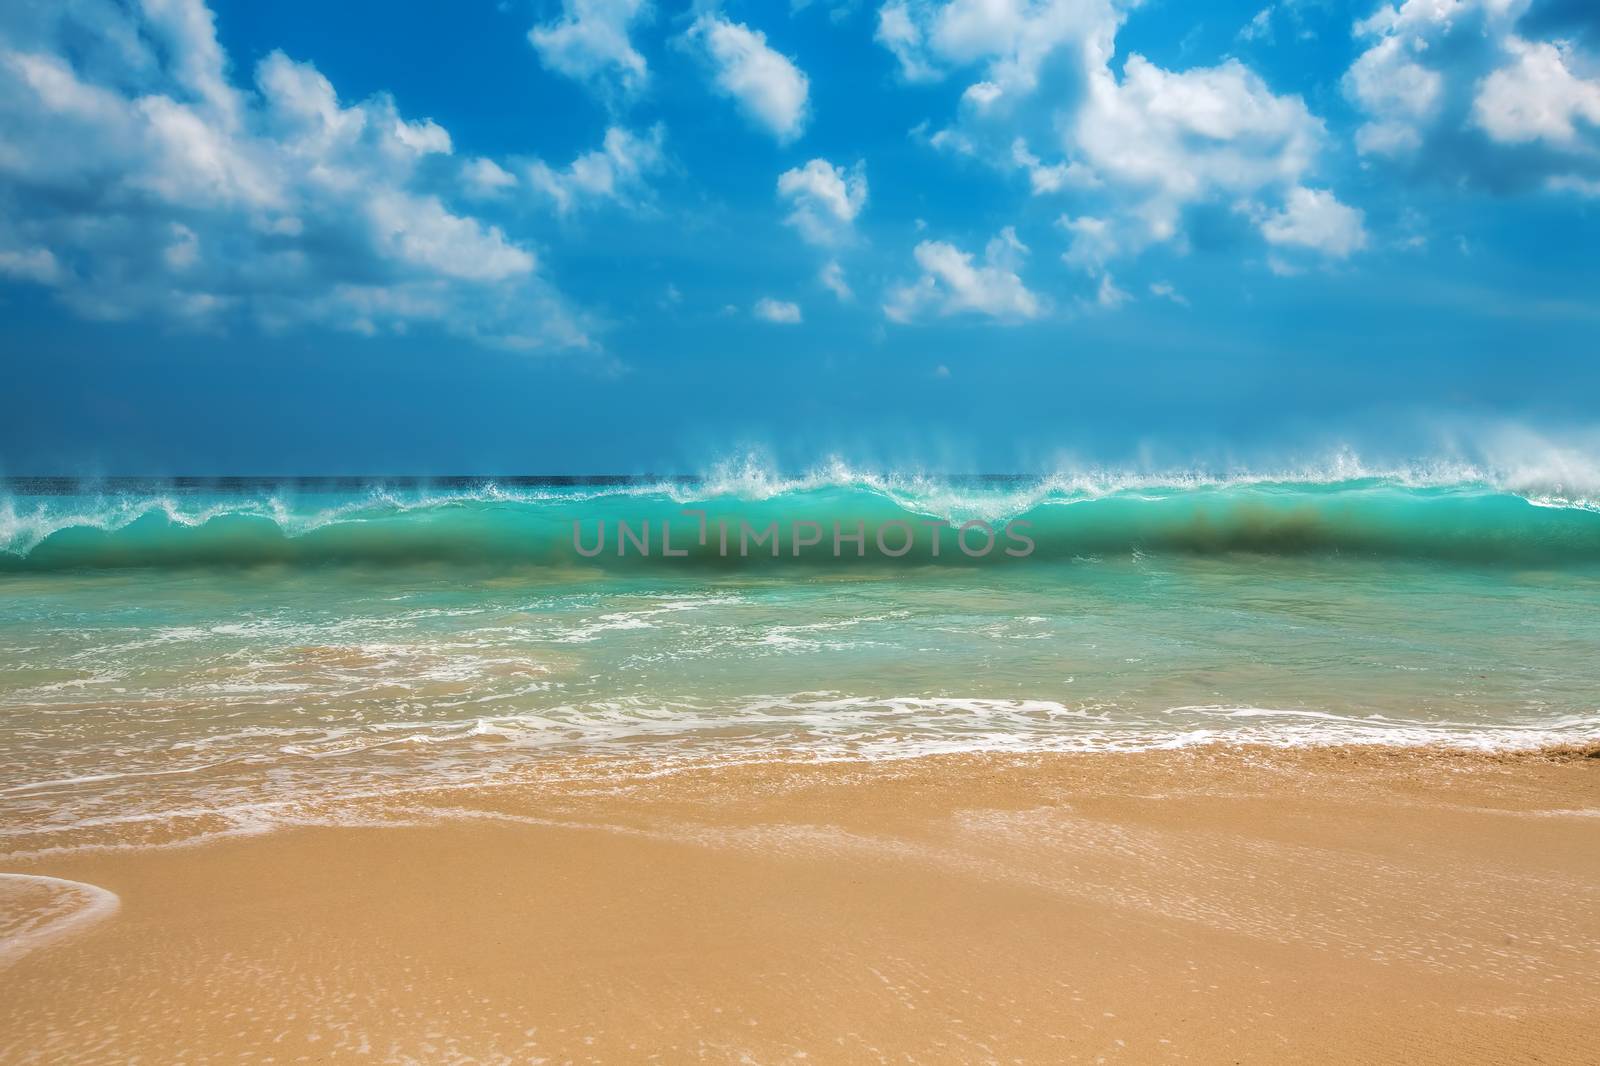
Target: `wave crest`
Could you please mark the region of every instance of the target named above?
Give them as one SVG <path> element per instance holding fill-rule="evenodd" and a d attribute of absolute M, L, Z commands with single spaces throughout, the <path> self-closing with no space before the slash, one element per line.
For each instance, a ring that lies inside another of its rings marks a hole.
<path fill-rule="evenodd" d="M 696 478 L 541 478 L 354 481 L 349 479 L 80 482 L 36 479 L 10 482 L 0 501 L 0 570 L 271 563 L 514 562 L 555 565 L 622 565 L 622 559 L 580 560 L 572 550 L 571 525 L 612 521 L 691 524 L 686 508 L 732 524 L 807 521 L 876 527 L 889 521 L 1030 522 L 1041 559 L 1138 552 L 1322 552 L 1485 561 L 1600 562 L 1600 493 L 1578 460 L 1495 469 L 1444 461 L 1377 469 L 1339 452 L 1318 465 L 1270 470 L 1130 472 L 1112 469 L 1074 469 L 1043 476 L 943 476 L 862 471 L 836 460 L 793 478 L 747 456 Z M 689 562 L 725 562 L 700 545 Z M 951 540 L 945 563 L 968 563 Z"/>

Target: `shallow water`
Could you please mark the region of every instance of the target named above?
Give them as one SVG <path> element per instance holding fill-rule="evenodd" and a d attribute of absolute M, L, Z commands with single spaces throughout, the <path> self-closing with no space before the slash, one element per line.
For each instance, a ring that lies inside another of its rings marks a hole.
<path fill-rule="evenodd" d="M 1141 485 L 1094 494 L 1017 482 L 722 487 L 691 484 L 371 486 L 178 486 L 14 492 L 7 503 L 9 563 L 0 572 L 0 851 L 23 852 L 93 840 L 154 841 L 289 822 L 342 797 L 504 780 L 545 756 L 619 752 L 670 764 L 721 759 L 895 758 L 937 751 L 1131 749 L 1215 742 L 1440 744 L 1494 748 L 1595 741 L 1600 729 L 1600 516 L 1581 500 L 1557 504 L 1482 485 L 1410 485 L 1370 479 L 1334 484 Z M 909 555 L 720 557 L 711 545 L 680 559 L 577 555 L 569 524 L 677 517 L 703 505 L 712 517 L 864 521 L 910 520 L 1031 518 L 1036 550 L 1028 556 Z"/>

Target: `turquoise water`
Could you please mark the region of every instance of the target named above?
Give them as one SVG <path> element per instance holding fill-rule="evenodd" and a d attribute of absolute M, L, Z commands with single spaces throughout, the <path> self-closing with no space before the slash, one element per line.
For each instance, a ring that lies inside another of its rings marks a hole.
<path fill-rule="evenodd" d="M 1372 474 L 1342 479 L 876 479 L 834 472 L 800 480 L 377 483 L 353 482 L 105 483 L 13 482 L 0 510 L 0 852 L 155 839 L 293 823 L 358 796 L 502 782 L 565 755 L 627 754 L 664 766 L 724 759 L 896 758 L 932 752 L 1136 749 L 1229 741 L 1268 744 L 1390 743 L 1502 748 L 1600 740 L 1600 509 L 1563 486 L 1511 487 L 1486 480 Z M 738 555 L 736 529 L 802 521 L 824 530 L 818 546 Z M 956 540 L 959 524 L 980 521 L 996 530 L 996 548 L 975 559 Z M 878 552 L 876 530 L 901 521 L 918 539 L 903 557 Z M 650 555 L 615 547 L 617 521 L 652 530 Z M 1022 522 L 1033 548 L 1007 556 L 1006 529 Z M 606 551 L 587 559 L 573 545 L 594 546 L 602 520 L 611 531 Z M 865 535 L 831 553 L 831 523 Z M 684 556 L 660 555 L 661 522 Z M 729 553 L 719 551 L 718 521 L 736 530 Z"/>

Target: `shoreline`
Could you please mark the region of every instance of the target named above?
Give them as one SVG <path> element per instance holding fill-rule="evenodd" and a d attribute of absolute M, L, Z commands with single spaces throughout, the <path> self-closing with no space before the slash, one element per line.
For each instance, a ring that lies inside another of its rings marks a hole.
<path fill-rule="evenodd" d="M 120 896 L 122 911 L 18 958 L 0 975 L 0 1059 L 22 1061 L 269 1057 L 323 1061 L 362 1057 L 435 1061 L 1258 1061 L 1592 1061 L 1600 968 L 1600 750 L 1593 746 L 1532 753 L 1351 749 L 1197 749 L 1165 753 L 923 757 L 894 763 L 743 764 L 640 777 L 598 773 L 378 803 L 405 824 L 290 828 L 187 847 L 88 852 L 2 864 L 6 871 L 65 878 Z"/>
<path fill-rule="evenodd" d="M 1474 767 L 1600 761 L 1600 739 L 1522 746 L 1473 746 L 1451 740 L 1418 743 L 1368 742 L 1272 741 L 1218 736 L 1186 744 L 1077 749 L 913 751 L 903 754 L 841 755 L 780 747 L 762 758 L 735 748 L 718 757 L 706 751 L 672 758 L 655 749 L 634 753 L 530 749 L 514 769 L 459 784 L 444 783 L 432 772 L 399 788 L 366 786 L 358 790 L 256 800 L 230 807 L 194 808 L 16 830 L 17 839 L 35 836 L 41 846 L 0 848 L 0 869 L 29 868 L 83 854 L 110 854 L 202 846 L 300 828 L 382 828 L 448 820 L 451 812 L 502 795 L 575 789 L 581 792 L 602 784 L 624 789 L 657 780 L 749 772 L 802 773 L 808 770 L 896 774 L 908 767 L 958 765 L 975 760 L 1010 766 L 1054 761 L 1137 765 L 1137 761 L 1251 764 L 1262 760 L 1287 765 L 1363 766 L 1370 770 L 1396 765 Z M 13 793 L 46 795 L 79 784 L 74 778 L 9 788 Z M 199 775 L 229 768 L 224 765 L 172 772 Z M 142 838 L 124 835 L 142 829 Z"/>

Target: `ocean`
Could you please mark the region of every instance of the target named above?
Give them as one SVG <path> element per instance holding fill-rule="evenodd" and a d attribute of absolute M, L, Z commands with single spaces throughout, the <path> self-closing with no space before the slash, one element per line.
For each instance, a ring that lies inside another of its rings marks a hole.
<path fill-rule="evenodd" d="M 749 468 L 706 478 L 11 479 L 0 507 L 0 854 L 176 842 L 331 818 L 360 798 L 506 783 L 548 767 L 622 757 L 660 770 L 719 761 L 896 759 L 935 753 L 1166 749 L 1219 743 L 1269 745 L 1377 744 L 1516 749 L 1600 741 L 1600 504 L 1569 486 L 1435 468 L 1243 474 L 894 477 L 833 468 L 791 479 Z M 739 541 L 776 525 L 776 540 Z"/>

